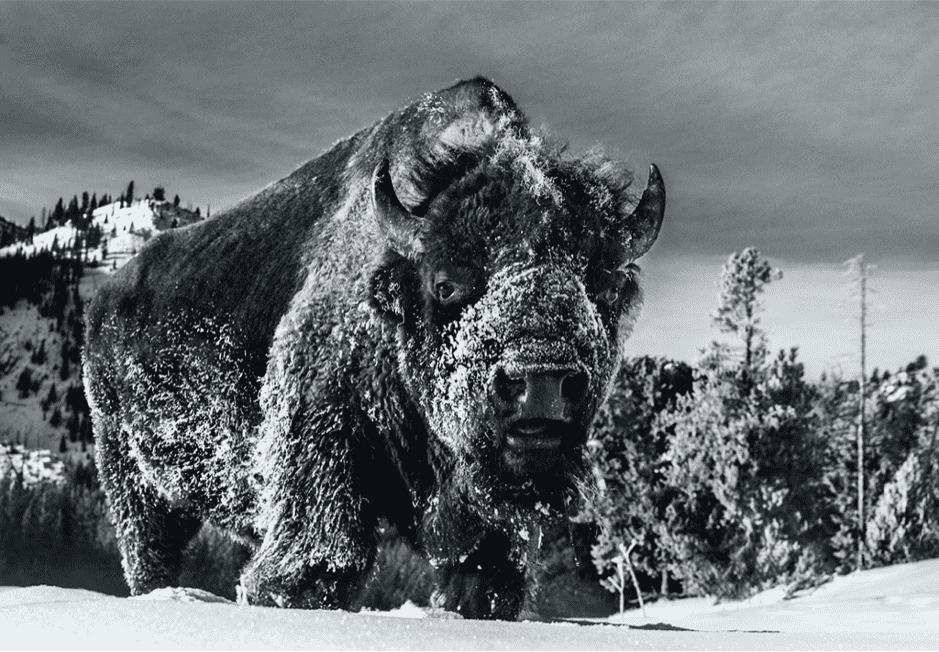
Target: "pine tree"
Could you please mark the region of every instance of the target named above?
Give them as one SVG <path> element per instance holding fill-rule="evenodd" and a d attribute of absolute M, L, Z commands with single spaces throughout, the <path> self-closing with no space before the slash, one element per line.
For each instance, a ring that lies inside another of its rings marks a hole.
<path fill-rule="evenodd" d="M 177 193 L 174 197 L 174 199 L 173 203 L 175 207 L 179 207 L 180 203 L 180 198 L 178 194 Z"/>
<path fill-rule="evenodd" d="M 79 438 L 80 422 L 80 418 L 78 414 L 73 412 L 71 413 L 66 422 L 66 427 L 69 434 L 69 441 L 73 442 L 77 442 Z"/>
<path fill-rule="evenodd" d="M 83 445 L 87 443 L 93 443 L 94 437 L 90 418 L 86 414 L 82 418 L 79 431 L 79 439 Z"/>
<path fill-rule="evenodd" d="M 77 194 L 75 195 L 69 203 L 64 216 L 65 223 L 71 223 L 78 228 L 79 224 L 81 213 L 79 207 Z"/>
<path fill-rule="evenodd" d="M 732 254 L 721 270 L 718 306 L 712 316 L 712 323 L 723 333 L 738 336 L 741 346 L 741 360 L 738 368 L 745 382 L 763 362 L 767 354 L 767 340 L 761 328 L 759 316 L 763 309 L 760 297 L 769 283 L 782 278 L 781 270 L 772 268 L 757 249 L 750 247 L 739 253 Z"/>
<path fill-rule="evenodd" d="M 873 507 L 865 529 L 865 548 L 872 561 L 881 564 L 905 563 L 939 556 L 939 404 L 939 369 L 929 370 L 917 360 L 902 371 L 883 381 L 872 397 L 875 404 L 867 448 L 868 458 L 879 459 L 880 465 L 868 475 L 868 491 Z"/>
<path fill-rule="evenodd" d="M 587 450 L 598 482 L 599 493 L 586 502 L 576 520 L 595 524 L 598 529 L 597 539 L 591 550 L 592 559 L 598 571 L 604 575 L 614 570 L 614 580 L 604 585 L 610 590 L 623 591 L 627 586 L 615 574 L 626 560 L 623 552 L 635 541 L 638 547 L 632 557 L 646 584 L 659 577 L 660 593 L 667 594 L 673 560 L 661 542 L 667 535 L 668 510 L 677 489 L 666 483 L 663 478 L 668 465 L 666 458 L 670 433 L 655 426 L 660 414 L 680 396 L 690 392 L 693 380 L 691 368 L 686 364 L 661 358 L 641 357 L 624 360 L 615 379 L 611 396 L 601 409 L 593 427 Z"/>
<path fill-rule="evenodd" d="M 65 209 L 62 196 L 60 197 L 53 210 L 50 216 L 50 223 L 54 226 L 62 226 L 65 222 Z"/>
<path fill-rule="evenodd" d="M 32 370 L 28 367 L 24 367 L 19 376 L 15 387 L 18 390 L 20 398 L 24 399 L 28 397 L 33 387 Z"/>
<path fill-rule="evenodd" d="M 760 327 L 761 295 L 768 283 L 781 276 L 752 248 L 732 256 L 722 270 L 718 308 L 713 315 L 714 323 L 724 333 L 737 335 L 739 345 L 713 343 L 703 354 L 692 393 L 678 397 L 673 408 L 663 412 L 656 426 L 669 433 L 665 482 L 677 490 L 668 510 L 662 543 L 674 560 L 675 571 L 689 591 L 737 597 L 769 583 L 794 576 L 828 563 L 828 549 L 815 545 L 829 535 L 828 501 L 822 479 L 822 444 L 815 434 L 814 395 L 795 351 L 781 352 L 775 360 L 769 360 L 766 336 Z"/>
<path fill-rule="evenodd" d="M 125 194 L 125 199 L 127 204 L 129 205 L 133 202 L 134 194 L 134 182 L 135 181 L 131 180 L 128 185 Z"/>
<path fill-rule="evenodd" d="M 42 406 L 44 411 L 47 411 L 54 405 L 58 402 L 58 397 L 55 384 L 53 381 L 50 385 L 50 389 L 44 401 Z"/>
<path fill-rule="evenodd" d="M 68 341 L 63 342 L 60 370 L 60 376 L 61 380 L 67 380 L 69 377 L 71 372 L 69 350 Z"/>
<path fill-rule="evenodd" d="M 165 201 L 165 188 L 161 186 L 154 187 L 153 196 L 154 201 L 158 201 L 161 202 Z"/>
<path fill-rule="evenodd" d="M 66 395 L 66 404 L 74 413 L 83 413 L 87 414 L 89 411 L 89 407 L 86 401 L 85 395 L 80 385 L 73 384 L 69 386 Z"/>
<path fill-rule="evenodd" d="M 42 339 L 39 345 L 36 349 L 31 356 L 31 362 L 36 365 L 40 366 L 44 365 L 47 358 L 47 353 L 45 347 L 45 339 Z"/>

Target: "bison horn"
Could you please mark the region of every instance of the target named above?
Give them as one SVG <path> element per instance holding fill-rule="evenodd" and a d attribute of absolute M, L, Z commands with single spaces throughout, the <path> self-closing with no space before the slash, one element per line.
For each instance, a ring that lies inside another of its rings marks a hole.
<path fill-rule="evenodd" d="M 421 220 L 409 213 L 396 196 L 389 170 L 389 161 L 386 157 L 378 166 L 373 174 L 372 192 L 373 207 L 381 233 L 387 237 L 393 249 L 403 256 L 410 257 L 423 251 L 421 236 L 422 229 Z"/>
<path fill-rule="evenodd" d="M 665 189 L 663 180 L 656 165 L 651 164 L 647 186 L 643 193 L 639 202 L 632 213 L 629 220 L 631 229 L 633 233 L 633 240 L 630 246 L 630 252 L 634 258 L 639 258 L 649 250 L 657 237 L 664 217 L 665 201 Z"/>

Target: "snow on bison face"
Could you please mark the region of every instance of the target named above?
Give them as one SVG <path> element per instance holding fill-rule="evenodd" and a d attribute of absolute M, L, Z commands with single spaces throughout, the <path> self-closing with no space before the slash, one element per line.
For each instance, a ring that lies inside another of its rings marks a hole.
<path fill-rule="evenodd" d="M 386 162 L 379 166 L 374 179 L 374 209 L 395 250 L 388 263 L 397 293 L 384 303 L 394 303 L 400 321 L 402 374 L 431 431 L 454 455 L 456 476 L 475 493 L 496 490 L 505 499 L 506 488 L 519 487 L 535 501 L 562 495 L 580 475 L 587 427 L 605 396 L 624 340 L 630 332 L 642 299 L 634 260 L 648 250 L 658 233 L 664 208 L 664 186 L 654 165 L 640 203 L 626 192 L 632 177 L 599 155 L 576 159 L 531 138 L 498 144 L 481 162 L 432 199 L 421 217 L 409 213 L 396 198 Z"/>

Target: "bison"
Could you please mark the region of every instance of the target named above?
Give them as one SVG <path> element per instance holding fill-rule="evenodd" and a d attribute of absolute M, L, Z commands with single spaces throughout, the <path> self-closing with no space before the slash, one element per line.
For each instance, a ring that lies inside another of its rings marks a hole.
<path fill-rule="evenodd" d="M 373 565 L 381 524 L 390 523 L 432 563 L 436 577 L 435 604 L 472 618 L 516 618 L 525 594 L 526 570 L 538 548 L 541 523 L 569 512 L 587 478 L 584 452 L 589 425 L 605 396 L 640 305 L 637 260 L 657 238 L 664 212 L 664 184 L 654 165 L 641 198 L 630 191 L 632 173 L 597 150 L 576 157 L 542 131 L 531 128 L 511 97 L 488 79 L 476 78 L 430 94 L 335 145 L 285 178 L 202 223 L 159 234 L 101 290 L 88 310 L 84 376 L 93 419 L 100 476 L 109 499 L 126 577 L 133 595 L 177 584 L 183 549 L 206 520 L 250 544 L 255 550 L 241 577 L 239 595 L 250 604 L 303 608 L 349 608 Z"/>

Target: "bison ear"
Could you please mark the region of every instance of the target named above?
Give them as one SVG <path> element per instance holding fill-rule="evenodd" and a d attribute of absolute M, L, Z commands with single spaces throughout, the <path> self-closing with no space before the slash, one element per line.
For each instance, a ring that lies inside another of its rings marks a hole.
<path fill-rule="evenodd" d="M 389 162 L 386 157 L 377 167 L 372 178 L 372 201 L 374 213 L 381 232 L 387 238 L 392 249 L 406 258 L 413 258 L 424 250 L 421 238 L 423 229 L 422 220 L 407 211 L 396 196 L 389 170 Z"/>
<path fill-rule="evenodd" d="M 627 220 L 627 227 L 632 236 L 631 241 L 628 246 L 631 258 L 636 259 L 645 254 L 651 247 L 657 238 L 664 217 L 665 203 L 665 189 L 663 181 L 657 166 L 653 164 L 650 168 L 648 182 L 639 202 Z"/>
<path fill-rule="evenodd" d="M 383 317 L 403 324 L 406 320 L 406 307 L 410 286 L 409 280 L 412 276 L 413 263 L 394 251 L 388 251 L 382 263 L 372 275 L 369 282 L 369 302 L 372 308 Z"/>

